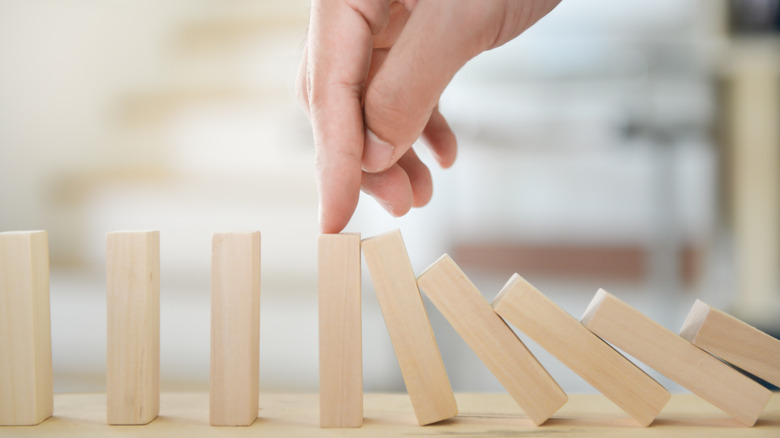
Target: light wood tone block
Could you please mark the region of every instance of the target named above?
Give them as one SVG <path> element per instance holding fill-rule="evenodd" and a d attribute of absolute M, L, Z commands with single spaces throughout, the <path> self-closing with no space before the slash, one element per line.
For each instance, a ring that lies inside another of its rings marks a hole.
<path fill-rule="evenodd" d="M 519 275 L 514 274 L 492 303 L 493 309 L 506 321 L 519 329 L 629 414 L 643 426 L 648 426 L 653 421 L 672 395 L 651 377 L 590 331 Z"/>
<path fill-rule="evenodd" d="M 233 232 L 229 233 L 214 233 L 212 240 L 211 292 L 211 341 L 209 421 L 212 426 L 248 426 L 254 422 L 258 414 L 259 380 L 259 349 L 261 262 L 261 232 Z"/>
<path fill-rule="evenodd" d="M 780 386 L 780 341 L 753 327 L 717 309 L 713 308 L 697 299 L 683 325 L 680 335 L 699 347 L 720 358 L 771 383 L 776 386 Z"/>
<path fill-rule="evenodd" d="M 320 426 L 324 428 L 340 428 L 361 427 L 363 419 L 362 335 L 361 306 L 361 279 L 360 234 L 321 234 L 318 243 L 319 345 L 319 370 Z"/>
<path fill-rule="evenodd" d="M 160 355 L 159 332 L 160 323 L 159 306 L 160 275 L 159 268 L 159 233 L 155 231 L 108 232 L 106 261 L 107 283 L 107 382 L 106 392 L 107 424 L 120 425 L 145 424 L 156 418 L 159 412 L 159 359 Z"/>
<path fill-rule="evenodd" d="M 560 408 L 568 399 L 564 392 L 510 328 L 494 311 L 479 291 L 449 256 L 445 254 L 418 277 L 418 285 L 470 347 L 496 377 L 536 426 L 542 424 Z"/>
<path fill-rule="evenodd" d="M 46 231 L 0 232 L 0 426 L 13 425 L 36 425 L 52 415 L 53 403 L 51 336 L 49 294 L 49 250 Z"/>
<path fill-rule="evenodd" d="M 457 404 L 417 285 L 415 276 L 400 231 L 392 232 L 362 240 L 362 251 L 373 281 L 378 299 L 399 364 L 408 393 L 419 425 L 425 425 L 453 417 L 457 414 Z"/>
<path fill-rule="evenodd" d="M 720 361 L 676 334 L 663 327 L 627 304 L 600 288 L 582 317 L 582 323 L 595 334 L 618 347 L 667 377 L 678 383 L 748 426 L 753 426 L 771 396 L 771 392 L 749 378 Z"/>

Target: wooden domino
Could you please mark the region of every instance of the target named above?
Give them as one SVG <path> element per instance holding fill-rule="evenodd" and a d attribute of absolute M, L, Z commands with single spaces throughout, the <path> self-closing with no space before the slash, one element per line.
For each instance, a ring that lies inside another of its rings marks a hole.
<path fill-rule="evenodd" d="M 392 232 L 362 240 L 362 251 L 367 264 L 410 399 L 419 424 L 424 425 L 450 418 L 457 414 L 457 404 L 422 299 L 411 264 L 400 231 Z"/>
<path fill-rule="evenodd" d="M 361 427 L 363 415 L 361 284 L 360 234 L 321 234 L 318 243 L 319 349 L 319 372 L 320 426 L 324 428 L 340 428 Z"/>
<path fill-rule="evenodd" d="M 231 233 L 214 233 L 212 241 L 211 292 L 211 343 L 209 423 L 214 426 L 248 426 L 254 422 L 258 413 L 259 381 L 259 349 L 261 236 L 259 232 L 235 232 Z"/>
<path fill-rule="evenodd" d="M 780 386 L 780 341 L 757 329 L 717 309 L 713 308 L 697 299 L 682 327 L 680 335 L 699 347 L 720 358 L 776 386 Z"/>
<path fill-rule="evenodd" d="M 47 233 L 43 231 L 0 233 L 0 426 L 21 426 L 38 424 L 52 415 L 53 407 L 52 366 L 49 290 L 49 257 Z"/>
<path fill-rule="evenodd" d="M 445 254 L 418 277 L 418 285 L 464 340 L 502 384 L 517 403 L 525 412 L 534 424 L 539 425 L 543 423 L 568 401 L 566 394 L 509 327 L 494 311 L 479 291 L 449 256 Z"/>
<path fill-rule="evenodd" d="M 596 294 L 582 318 L 582 323 L 595 334 L 626 352 L 714 405 L 746 425 L 752 426 L 770 399 L 771 392 L 757 383 L 676 334 L 663 327 L 627 304 L 602 289 Z"/>
<path fill-rule="evenodd" d="M 159 340 L 159 290 L 160 286 L 159 265 L 159 233 L 155 231 L 113 232 L 107 235 L 106 271 L 107 279 L 107 388 L 107 423 L 118 425 L 145 424 L 157 417 L 159 410 L 159 359 L 160 355 Z"/>
<path fill-rule="evenodd" d="M 514 274 L 492 303 L 492 307 L 503 319 L 523 332 L 620 407 L 643 426 L 649 426 L 672 395 L 652 378 L 610 346 L 587 329 L 518 274 Z"/>

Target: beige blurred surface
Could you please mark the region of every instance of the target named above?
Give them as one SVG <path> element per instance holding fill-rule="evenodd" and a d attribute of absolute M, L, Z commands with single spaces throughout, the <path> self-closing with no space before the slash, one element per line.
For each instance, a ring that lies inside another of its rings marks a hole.
<path fill-rule="evenodd" d="M 441 98 L 441 108 L 459 138 L 459 160 L 451 170 L 433 169 L 435 195 L 431 205 L 396 220 L 365 196 L 347 230 L 368 236 L 400 227 L 417 274 L 444 252 L 450 252 L 489 300 L 515 270 L 577 318 L 599 286 L 604 287 L 676 332 L 696 297 L 779 333 L 780 286 L 778 89 L 778 37 L 732 37 L 727 30 L 727 1 L 670 0 L 640 3 L 609 0 L 565 2 L 520 38 L 467 64 Z M 52 261 L 51 290 L 55 385 L 56 391 L 96 391 L 105 387 L 105 232 L 124 229 L 161 230 L 161 384 L 164 391 L 208 388 L 210 236 L 215 231 L 256 229 L 262 231 L 261 390 L 314 390 L 317 386 L 316 258 L 317 208 L 311 129 L 295 98 L 294 82 L 308 22 L 308 1 L 185 0 L 120 2 L 0 1 L 0 230 L 48 229 Z M 401 390 L 403 385 L 368 275 L 364 270 L 364 373 L 366 390 Z M 434 308 L 428 309 L 453 386 L 457 391 L 501 391 L 500 386 Z M 567 391 L 593 391 L 587 384 L 533 344 L 529 346 Z"/>

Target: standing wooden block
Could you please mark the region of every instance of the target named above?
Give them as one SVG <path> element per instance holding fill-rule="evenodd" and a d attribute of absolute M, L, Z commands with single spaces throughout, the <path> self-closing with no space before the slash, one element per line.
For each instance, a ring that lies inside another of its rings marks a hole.
<path fill-rule="evenodd" d="M 51 338 L 49 296 L 49 259 L 47 233 L 43 231 L 11 232 L 0 233 L 0 425 L 36 425 L 52 415 L 53 405 Z"/>
<path fill-rule="evenodd" d="M 492 303 L 493 309 L 505 320 L 519 329 L 557 358 L 625 411 L 643 426 L 649 426 L 672 395 L 656 381 L 581 324 L 519 275 L 515 273 Z"/>
<path fill-rule="evenodd" d="M 713 308 L 701 301 L 697 300 L 685 321 L 681 330 L 681 336 L 706 351 L 777 386 L 780 386 L 780 341 L 753 327 L 721 311 Z"/>
<path fill-rule="evenodd" d="M 259 339 L 261 268 L 261 236 L 259 232 L 214 233 L 212 241 L 211 306 L 210 405 L 209 410 L 210 424 L 214 426 L 248 426 L 254 422 L 258 413 L 259 381 Z"/>
<path fill-rule="evenodd" d="M 509 327 L 494 311 L 478 290 L 449 256 L 445 254 L 418 277 L 418 285 L 445 317 L 453 327 L 507 390 L 514 399 L 536 425 L 542 424 L 560 408 L 568 399 L 563 391 Z"/>
<path fill-rule="evenodd" d="M 586 327 L 603 339 L 613 344 L 701 397 L 748 426 L 752 426 L 768 402 L 771 395 L 770 391 L 649 318 L 602 289 L 596 294 L 585 313 L 582 320 Z"/>
<path fill-rule="evenodd" d="M 424 425 L 450 418 L 457 414 L 457 404 L 417 285 L 415 276 L 400 231 L 396 231 L 363 240 L 362 245 L 363 253 L 375 287 L 378 299 L 409 395 L 419 424 Z"/>
<path fill-rule="evenodd" d="M 362 340 L 361 305 L 361 279 L 360 234 L 323 234 L 319 236 L 318 248 L 319 340 L 319 371 L 320 425 L 324 428 L 338 428 L 361 427 L 363 417 Z"/>
<path fill-rule="evenodd" d="M 107 275 L 107 424 L 121 425 L 147 424 L 159 414 L 159 233 L 155 231 L 133 232 L 112 232 L 107 235 L 106 271 Z"/>

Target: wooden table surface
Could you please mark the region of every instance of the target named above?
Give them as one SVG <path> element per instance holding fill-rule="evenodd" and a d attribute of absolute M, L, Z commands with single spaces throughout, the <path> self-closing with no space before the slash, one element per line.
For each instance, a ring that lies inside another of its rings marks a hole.
<path fill-rule="evenodd" d="M 495 437 L 529 436 L 627 437 L 644 436 L 729 437 L 780 437 L 780 393 L 775 393 L 755 426 L 751 428 L 745 427 L 691 393 L 674 395 L 650 428 L 642 428 L 602 395 L 570 395 L 570 401 L 542 426 L 536 428 L 507 394 L 456 394 L 460 414 L 455 418 L 425 427 L 417 426 L 408 396 L 404 394 L 365 394 L 363 427 L 358 429 L 319 429 L 318 424 L 318 398 L 316 394 L 261 394 L 259 417 L 250 427 L 212 427 L 208 425 L 208 393 L 162 393 L 160 417 L 146 426 L 106 426 L 105 421 L 105 393 L 55 394 L 54 416 L 37 426 L 19 427 L 0 427 L 0 436 L 72 437 L 155 436 L 181 436 L 189 438 L 237 436 L 301 437 L 336 436 L 402 436 Z"/>

